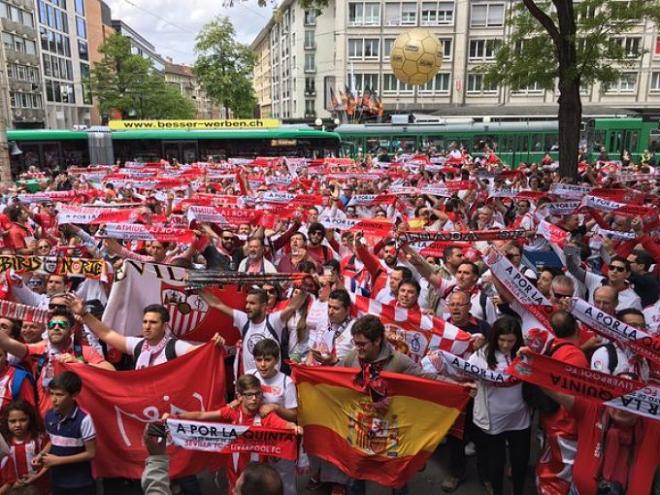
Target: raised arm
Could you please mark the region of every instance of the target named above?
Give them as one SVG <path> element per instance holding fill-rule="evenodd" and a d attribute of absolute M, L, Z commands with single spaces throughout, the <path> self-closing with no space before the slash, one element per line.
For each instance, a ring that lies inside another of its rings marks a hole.
<path fill-rule="evenodd" d="M 567 244 L 564 249 L 564 252 L 566 256 L 567 269 L 575 278 L 584 283 L 586 278 L 587 273 L 585 269 L 580 266 L 579 255 L 579 248 L 573 244 Z"/>
<path fill-rule="evenodd" d="M 4 332 L 0 332 L 0 347 L 8 353 L 13 355 L 22 360 L 27 356 L 28 350 L 25 344 L 18 341 L 10 337 L 6 334 Z"/>
<path fill-rule="evenodd" d="M 207 288 L 201 290 L 199 294 L 202 299 L 210 306 L 220 311 L 226 315 L 233 318 L 234 309 L 224 303 Z"/>
<path fill-rule="evenodd" d="M 439 273 L 435 272 L 431 264 L 427 262 L 424 258 L 407 244 L 404 244 L 402 248 L 405 253 L 409 256 L 410 263 L 414 266 L 423 278 L 429 281 L 429 283 L 435 287 L 442 287 L 443 283 L 443 280 Z"/>
<path fill-rule="evenodd" d="M 304 291 L 300 289 L 296 289 L 293 296 L 290 300 L 288 305 L 281 311 L 280 318 L 284 324 L 288 319 L 292 317 L 295 312 L 300 309 L 307 299 L 308 294 Z"/>
<path fill-rule="evenodd" d="M 67 304 L 73 313 L 78 316 L 83 323 L 101 340 L 107 344 L 128 354 L 128 351 L 125 337 L 109 327 L 101 321 L 85 310 L 83 301 L 79 297 L 72 293 L 68 293 L 65 297 Z"/>

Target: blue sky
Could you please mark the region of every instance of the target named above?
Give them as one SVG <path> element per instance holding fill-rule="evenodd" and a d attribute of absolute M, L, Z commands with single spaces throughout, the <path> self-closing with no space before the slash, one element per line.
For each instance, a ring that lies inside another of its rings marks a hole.
<path fill-rule="evenodd" d="M 218 15 L 225 15 L 230 17 L 237 33 L 237 40 L 249 44 L 268 21 L 272 13 L 272 7 L 257 7 L 257 0 L 250 0 L 243 2 L 236 0 L 233 7 L 223 7 L 224 0 L 105 0 L 112 10 L 112 19 L 121 19 L 151 42 L 162 56 L 169 56 L 177 63 L 193 63 L 195 58 L 194 51 L 195 37 L 202 27 Z"/>

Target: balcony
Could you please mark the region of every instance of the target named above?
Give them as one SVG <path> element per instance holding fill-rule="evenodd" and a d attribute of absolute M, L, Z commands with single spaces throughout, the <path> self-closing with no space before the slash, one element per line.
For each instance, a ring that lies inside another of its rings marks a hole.
<path fill-rule="evenodd" d="M 315 119 L 316 117 L 316 112 L 305 112 L 304 118 L 307 119 Z"/>
<path fill-rule="evenodd" d="M 306 42 L 304 45 L 304 49 L 307 50 L 313 50 L 317 48 L 315 41 L 311 41 L 313 42 Z"/>
<path fill-rule="evenodd" d="M 316 92 L 315 89 L 306 89 L 304 95 L 307 97 L 312 97 L 316 96 Z"/>
<path fill-rule="evenodd" d="M 304 72 L 308 74 L 312 74 L 316 73 L 316 67 L 306 66 L 305 65 Z"/>

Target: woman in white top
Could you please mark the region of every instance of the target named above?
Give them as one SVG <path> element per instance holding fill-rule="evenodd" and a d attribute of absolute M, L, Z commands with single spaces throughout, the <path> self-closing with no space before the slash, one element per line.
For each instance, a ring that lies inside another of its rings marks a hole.
<path fill-rule="evenodd" d="M 473 414 L 473 422 L 478 427 L 477 448 L 478 463 L 484 469 L 479 471 L 487 474 L 487 490 L 496 495 L 502 494 L 503 475 L 506 458 L 505 448 L 508 444 L 512 475 L 513 495 L 523 495 L 527 467 L 530 455 L 530 414 L 522 395 L 522 384 L 507 386 L 495 386 L 485 381 L 478 381 Z M 494 322 L 486 345 L 470 357 L 469 362 L 480 367 L 502 372 L 506 369 L 514 358 L 523 341 L 520 323 L 514 317 L 504 316 Z"/>

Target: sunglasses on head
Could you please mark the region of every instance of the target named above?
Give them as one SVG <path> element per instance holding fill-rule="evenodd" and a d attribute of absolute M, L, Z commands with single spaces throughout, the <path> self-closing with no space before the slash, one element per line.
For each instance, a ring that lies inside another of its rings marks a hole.
<path fill-rule="evenodd" d="M 63 304 L 58 304 L 50 303 L 48 307 L 50 311 L 51 310 L 62 309 L 68 310 L 68 306 Z"/>
<path fill-rule="evenodd" d="M 70 326 L 68 322 L 67 321 L 63 321 L 59 320 L 61 321 L 52 321 L 48 322 L 48 329 L 56 329 L 54 328 L 66 329 Z"/>
<path fill-rule="evenodd" d="M 608 267 L 609 270 L 614 271 L 620 272 L 622 273 L 626 271 L 626 267 L 624 266 L 610 264 Z"/>

